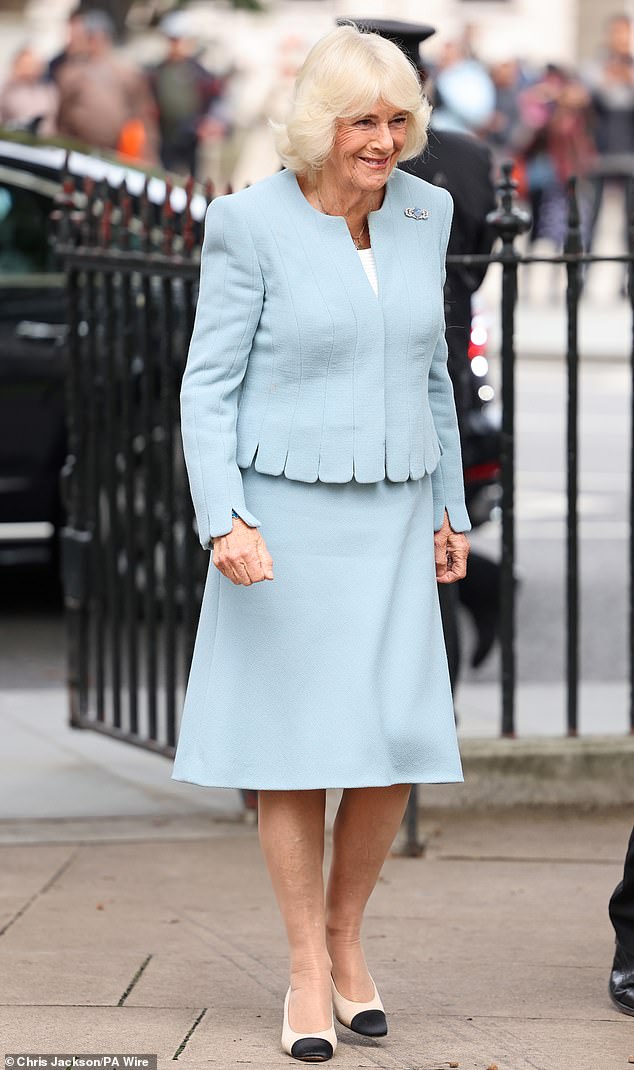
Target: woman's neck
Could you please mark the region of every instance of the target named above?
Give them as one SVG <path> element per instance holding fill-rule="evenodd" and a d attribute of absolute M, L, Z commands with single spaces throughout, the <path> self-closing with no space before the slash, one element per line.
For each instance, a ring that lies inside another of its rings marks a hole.
<path fill-rule="evenodd" d="M 380 208 L 385 194 L 385 187 L 375 191 L 358 190 L 353 187 L 345 188 L 333 178 L 321 172 L 314 183 L 310 183 L 305 176 L 298 176 L 298 182 L 303 193 L 314 207 L 329 215 L 344 216 L 353 236 L 358 234 L 366 221 L 369 213 Z"/>

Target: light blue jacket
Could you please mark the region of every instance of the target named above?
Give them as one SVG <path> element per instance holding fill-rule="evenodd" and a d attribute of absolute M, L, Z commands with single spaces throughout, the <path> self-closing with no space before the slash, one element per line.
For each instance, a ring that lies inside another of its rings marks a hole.
<path fill-rule="evenodd" d="M 181 394 L 183 444 L 201 544 L 232 529 L 232 508 L 250 525 L 261 526 L 244 499 L 241 471 L 254 461 L 256 470 L 304 481 L 403 481 L 432 473 L 435 530 L 440 528 L 446 508 L 454 531 L 470 530 L 465 504 L 459 438 L 452 386 L 447 369 L 443 295 L 446 251 L 454 206 L 447 191 L 397 169 L 390 176 L 381 208 L 368 216 L 378 280 L 378 298 L 372 289 L 343 217 L 323 215 L 307 202 L 292 171 L 284 170 L 240 192 L 214 199 L 206 212 L 199 298 Z"/>

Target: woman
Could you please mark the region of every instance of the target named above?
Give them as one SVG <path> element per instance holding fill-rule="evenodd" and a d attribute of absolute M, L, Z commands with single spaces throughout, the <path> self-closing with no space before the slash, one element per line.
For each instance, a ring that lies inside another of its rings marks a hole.
<path fill-rule="evenodd" d="M 423 149 L 430 112 L 414 69 L 395 44 L 346 24 L 314 45 L 298 75 L 290 117 L 276 132 L 284 170 L 238 193 L 215 199 L 207 213 L 197 313 L 182 390 L 183 440 L 201 544 L 213 548 L 172 778 L 199 784 L 259 789 L 259 835 L 290 945 L 290 985 L 284 1005 L 283 1048 L 296 1059 L 324 1061 L 336 1048 L 333 1015 L 360 1034 L 375 1036 L 388 1032 L 384 1010 L 359 942 L 364 909 L 403 817 L 411 783 L 462 781 L 436 587 L 465 575 L 468 528 L 453 393 L 447 372 L 443 312 L 444 259 L 453 208 L 448 193 L 394 168 Z M 344 788 L 333 831 L 333 855 L 326 891 L 323 882 L 325 788 Z"/>

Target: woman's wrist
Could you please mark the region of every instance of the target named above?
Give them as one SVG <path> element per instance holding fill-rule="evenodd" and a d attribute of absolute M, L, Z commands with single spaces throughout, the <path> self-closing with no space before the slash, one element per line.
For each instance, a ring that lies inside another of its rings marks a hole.
<path fill-rule="evenodd" d="M 206 545 L 206 549 L 213 549 L 214 538 L 222 536 L 211 536 L 209 540 Z M 234 518 L 242 520 L 243 518 L 232 508 L 231 512 L 232 522 Z M 244 520 L 243 523 L 247 523 Z"/>
<path fill-rule="evenodd" d="M 243 517 L 232 508 L 232 519 L 236 518 L 241 520 L 246 526 L 253 527 L 254 525 L 249 524 L 245 521 Z"/>

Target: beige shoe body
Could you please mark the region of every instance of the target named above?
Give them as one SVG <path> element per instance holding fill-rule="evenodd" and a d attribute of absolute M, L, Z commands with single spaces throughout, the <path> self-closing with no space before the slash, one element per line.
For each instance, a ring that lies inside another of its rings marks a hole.
<path fill-rule="evenodd" d="M 298 1033 L 291 1029 L 289 1022 L 289 1005 L 291 990 L 289 986 L 284 1003 L 284 1013 L 281 1043 L 285 1052 L 294 1058 L 306 1062 L 326 1062 L 333 1056 L 337 1046 L 337 1038 L 334 1025 L 334 1015 L 331 1027 L 325 1030 L 309 1034 Z"/>
<path fill-rule="evenodd" d="M 373 978 L 371 978 L 374 989 L 374 995 L 370 1001 L 362 1002 L 349 1000 L 340 993 L 336 987 L 334 980 L 331 975 L 331 983 L 335 1016 L 340 1023 L 363 1036 L 378 1037 L 386 1035 L 388 1031 L 387 1020 L 382 1002 Z"/>

